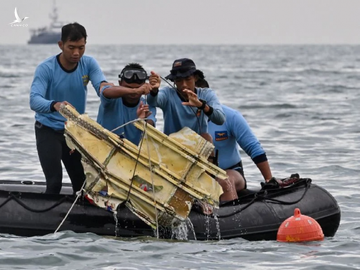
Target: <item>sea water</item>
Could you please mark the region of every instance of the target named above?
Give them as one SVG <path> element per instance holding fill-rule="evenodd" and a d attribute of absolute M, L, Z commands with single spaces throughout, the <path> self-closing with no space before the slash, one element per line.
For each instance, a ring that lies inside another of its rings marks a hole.
<path fill-rule="evenodd" d="M 216 241 L 191 241 L 161 240 L 149 237 L 129 239 L 98 236 L 90 233 L 80 234 L 69 231 L 37 237 L 21 237 L 4 234 L 0 236 L 0 269 L 360 269 L 360 189 L 359 185 L 360 165 L 360 46 L 170 46 L 97 46 L 88 44 L 86 54 L 96 57 L 109 82 L 117 83 L 118 72 L 129 62 L 140 62 L 148 72 L 152 70 L 163 76 L 167 76 L 174 59 L 185 57 L 193 58 L 199 69 L 203 70 L 210 85 L 216 92 L 221 102 L 239 111 L 244 115 L 266 152 L 275 178 L 285 178 L 296 172 L 326 189 L 338 200 L 342 213 L 340 226 L 336 235 L 321 242 L 294 244 L 266 241 L 250 242 L 240 238 Z M 12 46 L 0 46 L 0 180 L 23 180 L 44 181 L 36 150 L 34 131 L 34 114 L 29 107 L 29 92 L 35 68 L 43 59 L 58 53 L 57 45 Z M 262 179 L 261 174 L 248 156 L 242 152 L 245 173 L 249 187 L 258 187 Z M 98 112 L 99 100 L 90 84 L 88 88 L 87 114 L 95 120 Z M 157 128 L 162 129 L 163 125 L 161 109 L 158 111 Z M 65 172 L 64 181 L 70 182 Z"/>

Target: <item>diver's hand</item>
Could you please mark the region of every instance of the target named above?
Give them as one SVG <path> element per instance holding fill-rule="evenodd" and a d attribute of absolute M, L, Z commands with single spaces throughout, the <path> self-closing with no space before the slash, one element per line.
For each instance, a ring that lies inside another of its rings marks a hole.
<path fill-rule="evenodd" d="M 137 109 L 137 114 L 138 118 L 144 119 L 145 118 L 146 118 L 152 114 L 152 113 L 149 109 L 149 105 L 144 105 L 142 101 L 140 101 L 140 103 Z"/>
<path fill-rule="evenodd" d="M 151 75 L 149 77 L 149 82 L 152 87 L 152 92 L 153 92 L 159 89 L 160 88 L 161 80 L 160 76 L 158 74 L 153 71 L 151 71 Z"/>
<path fill-rule="evenodd" d="M 137 94 L 141 95 L 145 95 L 149 94 L 149 93 L 152 88 L 150 84 L 148 83 L 144 83 L 144 84 L 135 90 Z"/>
<path fill-rule="evenodd" d="M 188 102 L 182 102 L 183 105 L 196 107 L 200 107 L 202 106 L 202 102 L 198 99 L 198 97 L 196 93 L 188 89 L 184 89 L 182 92 L 186 94 L 188 98 Z"/>
<path fill-rule="evenodd" d="M 75 107 L 73 105 L 66 101 L 61 101 L 63 102 L 56 102 L 54 105 L 54 109 L 57 111 L 59 111 L 62 105 L 65 106 L 65 105 L 69 105 L 73 107 L 74 109 Z"/>

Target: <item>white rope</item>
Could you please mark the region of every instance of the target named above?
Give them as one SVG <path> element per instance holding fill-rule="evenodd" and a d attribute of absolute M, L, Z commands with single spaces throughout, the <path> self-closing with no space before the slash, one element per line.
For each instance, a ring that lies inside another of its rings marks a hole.
<path fill-rule="evenodd" d="M 153 174 L 151 163 L 150 151 L 148 138 L 146 130 L 147 129 L 147 125 L 144 121 L 144 137 L 146 138 L 147 144 L 147 150 L 149 159 L 150 173 L 151 180 L 152 184 L 152 190 L 154 202 L 155 215 L 156 221 L 156 236 L 158 240 L 159 238 L 159 233 L 158 216 L 158 212 L 156 207 L 155 192 L 155 187 L 154 183 Z"/>
<path fill-rule="evenodd" d="M 158 216 L 158 212 L 156 207 L 155 192 L 155 188 L 153 176 L 153 172 L 151 164 L 150 150 L 149 146 L 149 142 L 147 134 L 147 125 L 145 121 L 144 123 L 144 136 L 147 142 L 147 150 L 149 159 L 150 173 L 151 180 L 152 184 L 152 189 L 154 204 L 155 215 L 156 221 L 156 236 L 158 240 L 159 238 L 159 231 Z M 147 104 L 147 95 L 145 95 L 145 104 Z"/>
<path fill-rule="evenodd" d="M 77 196 L 74 201 L 69 210 L 65 216 L 62 221 L 54 232 L 54 234 L 57 233 L 65 221 L 72 210 L 77 201 L 81 195 L 81 192 L 85 189 L 83 189 L 86 183 L 86 180 L 85 180 L 80 190 L 76 192 Z M 145 118 L 139 118 L 134 120 L 133 120 L 126 123 L 110 131 L 112 132 L 127 125 L 131 123 L 140 121 L 145 120 L 144 122 L 144 135 L 146 139 L 147 138 L 146 125 L 147 124 L 145 121 L 149 119 Z M 155 189 L 154 185 L 152 168 L 151 163 L 150 152 L 148 140 L 147 141 L 147 149 L 149 158 L 149 162 L 151 174 L 152 186 L 154 202 L 155 202 Z M 157 228 L 157 238 L 159 238 L 158 223 L 158 214 L 157 209 L 155 204 L 154 204 Z"/>
<path fill-rule="evenodd" d="M 155 212 L 156 222 L 156 237 L 159 238 L 159 234 L 158 217 L 158 212 L 156 207 L 155 194 L 155 187 L 153 177 L 153 173 L 151 163 L 150 151 L 149 147 L 149 143 L 146 130 L 147 130 L 147 124 L 146 120 L 150 120 L 147 118 L 139 118 L 132 120 L 124 124 L 119 126 L 111 131 L 112 132 L 134 122 L 136 122 L 144 120 L 144 137 L 146 138 L 147 144 L 147 150 L 149 159 L 150 173 L 152 183 L 152 187 L 154 203 Z M 141 151 L 141 148 L 138 150 Z M 141 146 L 139 147 L 142 147 L 142 143 Z M 135 170 L 134 173 L 135 175 Z"/>
<path fill-rule="evenodd" d="M 132 120 L 124 124 L 119 126 L 112 130 L 110 131 L 113 132 L 125 126 L 134 122 L 136 122 L 144 120 L 145 120 L 145 121 L 150 119 L 147 118 L 139 118 Z"/>
<path fill-rule="evenodd" d="M 84 187 L 86 183 L 86 180 L 84 180 L 84 182 L 80 190 L 76 192 L 77 196 L 74 201 L 72 205 L 69 210 L 65 216 L 62 221 L 54 232 L 54 234 L 57 233 L 60 228 L 63 224 L 73 208 L 77 201 L 81 195 L 81 191 L 82 192 Z"/>

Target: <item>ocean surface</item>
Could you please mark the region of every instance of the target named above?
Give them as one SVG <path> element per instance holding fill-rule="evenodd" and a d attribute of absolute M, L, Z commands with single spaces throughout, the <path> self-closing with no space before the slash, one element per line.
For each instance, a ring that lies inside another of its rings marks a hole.
<path fill-rule="evenodd" d="M 336 235 L 321 242 L 302 244 L 267 241 L 252 242 L 240 239 L 213 241 L 190 241 L 160 240 L 153 238 L 120 239 L 112 237 L 102 237 L 92 234 L 78 234 L 68 231 L 37 237 L 22 237 L 0 234 L 0 269 L 316 269 L 360 269 L 360 50 L 360 46 L 203 46 L 129 46 L 101 46 L 88 44 L 86 54 L 96 57 L 109 82 L 117 82 L 117 76 L 123 66 L 130 62 L 140 62 L 148 72 L 152 70 L 163 76 L 167 75 L 175 58 L 192 57 L 199 69 L 203 70 L 210 85 L 216 92 L 221 102 L 241 112 L 245 117 L 266 151 L 274 176 L 284 178 L 298 172 L 302 177 L 312 178 L 313 182 L 325 188 L 338 200 L 342 213 L 341 223 Z M 29 107 L 29 92 L 35 68 L 39 62 L 59 52 L 57 45 L 29 45 L 7 46 L 1 45 L 0 53 L 0 180 L 23 180 L 44 181 L 36 150 L 34 132 L 34 114 Z M 243 162 L 249 186 L 256 187 L 261 184 L 261 174 L 248 156 L 243 153 Z M 96 120 L 99 102 L 94 90 L 89 83 L 87 113 Z M 162 129 L 162 115 L 158 113 L 158 129 Z M 63 182 L 70 182 L 66 175 Z"/>

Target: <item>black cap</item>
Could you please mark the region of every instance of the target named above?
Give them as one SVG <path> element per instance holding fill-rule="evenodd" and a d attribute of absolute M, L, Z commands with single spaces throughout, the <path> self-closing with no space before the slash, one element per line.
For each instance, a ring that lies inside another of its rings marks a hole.
<path fill-rule="evenodd" d="M 177 78 L 183 78 L 188 77 L 195 73 L 197 71 L 196 66 L 193 60 L 186 58 L 181 58 L 183 59 L 179 59 L 175 60 L 170 71 L 170 74 L 164 78 L 171 80 L 172 81 L 173 81 Z"/>

